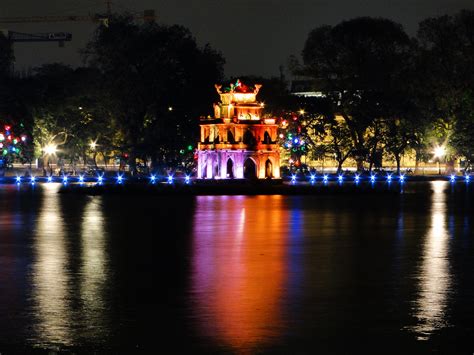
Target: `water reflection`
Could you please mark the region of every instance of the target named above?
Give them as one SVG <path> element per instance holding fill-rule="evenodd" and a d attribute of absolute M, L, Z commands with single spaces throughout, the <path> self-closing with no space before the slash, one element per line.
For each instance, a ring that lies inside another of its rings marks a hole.
<path fill-rule="evenodd" d="M 32 266 L 32 279 L 33 283 L 32 294 L 34 313 L 37 319 L 33 329 L 39 344 L 63 344 L 67 346 L 72 344 L 71 324 L 72 324 L 71 304 L 69 296 L 70 281 L 70 275 L 67 271 L 68 265 L 68 257 L 64 230 L 66 226 L 62 217 L 57 191 L 58 185 L 45 185 L 42 204 L 36 226 L 34 245 L 35 261 Z"/>
<path fill-rule="evenodd" d="M 285 260 L 289 218 L 289 212 L 283 207 L 283 196 L 260 196 L 253 198 L 217 196 L 203 196 L 197 198 L 196 212 L 194 216 L 193 277 L 193 292 L 196 303 L 195 309 L 199 328 L 203 335 L 212 338 L 220 344 L 233 348 L 252 348 L 265 342 L 270 338 L 279 336 L 282 325 L 281 299 L 287 272 Z"/>
<path fill-rule="evenodd" d="M 83 306 L 82 313 L 88 330 L 87 335 L 87 339 L 96 338 L 101 338 L 105 329 L 104 318 L 106 314 L 106 305 L 104 299 L 104 288 L 106 284 L 108 273 L 108 256 L 106 255 L 105 242 L 104 219 L 102 205 L 102 197 L 90 197 L 85 207 L 82 220 L 81 247 L 80 293 Z"/>
<path fill-rule="evenodd" d="M 104 218 L 101 206 L 101 197 L 92 197 L 74 201 L 74 206 L 61 204 L 61 195 L 57 193 L 58 185 L 52 184 L 43 184 L 42 202 L 37 220 L 33 243 L 34 261 L 31 270 L 32 288 L 31 292 L 32 310 L 35 320 L 33 324 L 33 343 L 48 348 L 52 346 L 74 346 L 86 342 L 90 344 L 104 342 L 107 337 L 110 326 L 107 322 L 110 305 L 106 305 L 105 288 L 110 276 L 105 241 Z"/>
<path fill-rule="evenodd" d="M 448 183 L 443 181 L 436 181 L 431 183 L 433 192 L 431 207 L 431 224 L 423 245 L 423 254 L 420 268 L 417 275 L 417 279 L 419 286 L 419 294 L 414 306 L 414 315 L 418 321 L 417 325 L 412 328 L 418 335 L 418 339 L 423 340 L 427 340 L 433 332 L 447 326 L 446 312 L 448 297 L 451 287 L 451 278 L 448 255 L 449 232 L 447 228 L 446 212 L 447 212 L 446 194 L 445 190 Z"/>

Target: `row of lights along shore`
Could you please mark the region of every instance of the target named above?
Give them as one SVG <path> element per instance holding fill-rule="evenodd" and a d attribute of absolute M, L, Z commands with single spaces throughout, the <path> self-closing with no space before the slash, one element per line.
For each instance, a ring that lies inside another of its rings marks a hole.
<path fill-rule="evenodd" d="M 126 179 L 123 174 L 118 174 L 114 177 L 108 178 L 107 179 L 102 175 L 98 175 L 92 178 L 81 175 L 76 177 L 67 175 L 56 177 L 51 176 L 45 177 L 38 177 L 34 176 L 28 177 L 16 176 L 14 181 L 18 184 L 25 183 L 29 183 L 34 184 L 38 182 L 48 182 L 46 183 L 60 182 L 64 184 L 73 183 L 78 183 L 81 185 L 88 183 L 95 183 L 99 185 L 103 185 L 106 181 L 112 181 L 118 184 L 124 184 Z M 159 182 L 158 176 L 154 175 L 149 175 L 148 180 L 151 184 L 155 184 Z M 172 175 L 168 175 L 166 179 L 166 183 L 170 184 L 174 183 L 175 179 Z M 191 176 L 185 175 L 184 182 L 188 185 L 191 181 Z"/>
<path fill-rule="evenodd" d="M 49 183 L 56 182 L 61 182 L 64 184 L 71 182 L 79 183 L 81 185 L 88 183 L 94 183 L 101 185 L 105 182 L 106 178 L 102 175 L 98 175 L 93 178 L 86 177 L 82 175 L 75 177 L 65 175 L 61 177 L 55 177 L 51 176 L 45 177 L 37 177 L 33 176 L 29 177 L 16 176 L 15 181 L 18 184 L 25 182 L 33 184 L 37 182 L 45 182 Z M 385 177 L 379 178 L 374 174 L 367 177 L 368 182 L 374 183 L 377 181 L 385 181 L 389 183 L 396 181 L 403 184 L 406 180 L 406 176 L 403 174 L 396 176 L 388 173 Z M 356 174 L 352 178 L 339 175 L 337 177 L 333 178 L 326 174 L 319 178 L 323 183 L 327 183 L 330 181 L 335 181 L 341 184 L 346 181 L 352 181 L 357 184 L 363 180 L 361 176 Z M 126 179 L 122 174 L 118 174 L 114 177 L 106 179 L 110 181 L 113 181 L 117 184 L 123 184 Z M 156 184 L 159 180 L 158 176 L 154 175 L 150 175 L 147 180 L 152 184 Z M 168 175 L 166 179 L 166 184 L 173 184 L 176 179 L 175 179 L 173 175 Z M 316 175 L 312 174 L 309 178 L 309 183 L 313 184 L 317 182 L 318 178 Z M 296 175 L 292 175 L 290 181 L 292 185 L 297 184 L 298 180 Z M 191 180 L 191 176 L 187 175 L 184 178 L 184 184 L 190 184 Z M 459 178 L 453 174 L 448 177 L 451 182 L 455 182 Z M 463 177 L 465 182 L 470 182 L 470 175 L 464 175 Z"/>
<path fill-rule="evenodd" d="M 377 181 L 385 181 L 389 183 L 393 181 L 397 181 L 400 183 L 404 183 L 406 180 L 406 175 L 402 174 L 395 176 L 391 174 L 388 174 L 384 177 L 378 179 L 376 175 L 373 174 L 368 177 L 368 181 L 374 183 Z M 352 179 L 349 177 L 346 178 L 344 175 L 338 175 L 335 179 L 331 179 L 327 174 L 322 176 L 320 179 L 323 183 L 327 183 L 331 180 L 335 180 L 339 183 L 343 183 L 345 181 L 349 181 L 351 180 L 357 184 L 363 179 L 360 175 L 354 175 Z M 312 174 L 309 178 L 309 183 L 314 184 L 318 179 L 316 175 Z M 455 182 L 459 178 L 453 174 L 448 177 L 451 182 Z M 291 183 L 296 184 L 298 180 L 296 175 L 291 175 Z M 463 176 L 465 182 L 470 182 L 470 175 L 467 174 Z"/>

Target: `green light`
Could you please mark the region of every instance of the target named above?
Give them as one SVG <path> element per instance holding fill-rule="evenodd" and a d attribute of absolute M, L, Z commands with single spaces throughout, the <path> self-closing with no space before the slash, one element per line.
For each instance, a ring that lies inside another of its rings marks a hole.
<path fill-rule="evenodd" d="M 189 151 L 193 150 L 193 146 L 192 145 L 188 145 L 187 150 L 188 148 L 188 152 Z"/>
<path fill-rule="evenodd" d="M 178 152 L 180 152 L 180 154 L 184 154 L 185 150 L 184 152 L 184 149 L 182 149 Z"/>
<path fill-rule="evenodd" d="M 3 155 L 7 155 L 8 152 L 7 149 L 4 149 L 3 151 Z"/>
<path fill-rule="evenodd" d="M 19 141 L 15 138 L 14 140 L 13 138 L 13 144 L 17 144 L 18 142 Z"/>

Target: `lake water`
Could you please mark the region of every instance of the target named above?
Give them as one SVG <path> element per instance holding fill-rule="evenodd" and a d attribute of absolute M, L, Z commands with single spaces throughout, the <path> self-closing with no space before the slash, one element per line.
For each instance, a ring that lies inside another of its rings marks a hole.
<path fill-rule="evenodd" d="M 58 184 L 16 185 L 0 185 L 0 353 L 27 352 L 33 349 L 61 350 L 85 352 L 144 353 L 316 353 L 396 353 L 407 352 L 472 353 L 474 346 L 474 258 L 473 208 L 474 185 L 436 181 L 421 183 L 406 183 L 401 195 L 247 196 L 208 196 L 186 197 L 156 196 L 88 196 L 57 193 Z"/>

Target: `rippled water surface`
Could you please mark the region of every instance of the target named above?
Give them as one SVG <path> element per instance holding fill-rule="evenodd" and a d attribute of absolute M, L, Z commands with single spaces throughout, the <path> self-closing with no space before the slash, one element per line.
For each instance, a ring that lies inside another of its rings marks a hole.
<path fill-rule="evenodd" d="M 474 258 L 473 208 L 474 186 L 439 181 L 424 183 L 407 183 L 401 195 L 249 196 L 160 197 L 156 196 L 81 196 L 56 193 L 59 185 L 9 186 L 0 186 L 0 350 L 19 352 L 33 348 L 43 349 L 85 351 L 193 353 L 200 352 L 252 353 L 352 353 L 356 351 L 383 353 L 419 352 L 470 353 L 474 350 Z"/>

